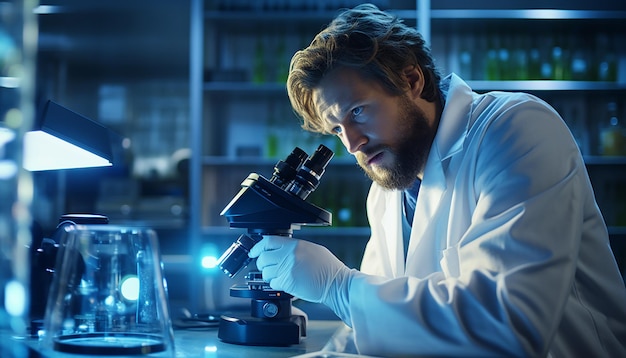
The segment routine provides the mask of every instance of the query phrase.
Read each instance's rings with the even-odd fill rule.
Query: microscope
[[[252,173],[241,183],[241,189],[221,213],[229,222],[230,228],[245,228],[248,232],[241,235],[223,254],[218,261],[219,268],[230,277],[234,277],[252,261],[248,256],[250,249],[266,235],[278,235],[292,237],[293,231],[305,226],[330,226],[333,218],[329,212],[305,201],[309,194],[318,187],[319,181],[334,153],[323,144],[310,156],[297,146],[288,157],[275,165],[273,175],[269,180],[258,174]],[[246,277],[246,285],[234,285],[230,290],[230,296],[251,299],[251,309],[250,316],[239,316],[221,315],[218,336],[223,342],[246,345],[287,346],[300,343],[301,337],[306,336],[306,325],[304,316],[293,315],[291,303],[292,296],[282,291],[273,290],[263,279],[260,272],[252,271]]]

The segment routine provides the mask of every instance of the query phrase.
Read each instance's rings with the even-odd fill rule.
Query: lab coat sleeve
[[[571,289],[583,222],[582,201],[593,199],[583,195],[582,186],[588,185],[584,165],[571,135],[555,111],[538,101],[521,101],[519,106],[493,107],[492,120],[479,123],[468,136],[465,153],[468,170],[458,175],[471,182],[472,195],[461,199],[471,218],[461,237],[454,238],[445,258],[459,268],[455,275],[442,270],[421,278],[406,276],[394,278],[358,272],[350,279],[349,296],[350,325],[354,328],[356,343],[362,354],[382,355],[507,356],[539,356],[547,354],[551,340],[559,324],[562,311]],[[376,256],[368,252],[370,264],[376,265]],[[454,217],[450,217],[447,225],[455,225]],[[453,201],[441,205],[461,205]]]

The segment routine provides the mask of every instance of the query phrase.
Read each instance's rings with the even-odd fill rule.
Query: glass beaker
[[[31,242],[31,222],[30,207],[34,193],[31,175],[22,168],[22,145],[24,133],[32,128],[35,110],[34,92],[35,82],[35,57],[37,45],[37,18],[33,11],[36,1],[16,0],[12,1],[0,1],[0,242],[0,357],[19,357],[28,354],[25,347],[8,338],[14,336],[24,336],[27,331],[28,304],[29,290],[28,284],[29,274],[29,246]]]
[[[156,233],[150,229],[101,225],[68,225],[62,235],[55,270],[55,274],[50,290],[44,323],[45,342],[57,351],[92,355],[115,355],[146,354],[160,352],[174,353],[174,338],[168,307],[166,285],[163,278],[160,255]]]

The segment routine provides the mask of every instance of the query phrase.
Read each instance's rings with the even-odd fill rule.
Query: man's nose
[[[362,129],[357,125],[349,125],[344,128],[345,137],[344,144],[349,152],[349,153],[353,154],[359,151],[361,147],[367,143],[368,139]]]

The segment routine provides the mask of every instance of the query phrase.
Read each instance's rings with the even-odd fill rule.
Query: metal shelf
[[[473,80],[466,81],[473,90],[480,90],[478,91],[491,90],[518,91],[605,91],[626,90],[626,84],[615,82],[576,81],[542,80],[519,80],[497,81]]]
[[[434,9],[430,11],[431,19],[436,20],[480,19],[508,19],[531,20],[608,20],[613,20],[626,19],[626,11],[604,10],[577,10],[555,9],[516,9],[512,10],[508,9]]]
[[[232,21],[234,20],[253,21],[259,23],[281,21],[292,21],[296,22],[307,21],[316,21],[332,19],[337,13],[330,11],[310,11],[294,10],[290,11],[286,10],[277,10],[269,11],[257,10],[259,11],[251,10],[248,11],[240,10],[238,11],[209,11],[205,12],[205,19],[218,22]]]
[[[511,80],[499,81],[477,80],[467,80],[468,84],[475,90],[495,90],[518,91],[528,90],[529,91],[603,91],[626,90],[626,83],[612,82],[579,81],[539,80]],[[284,83],[265,83],[259,84],[248,82],[206,82],[203,87],[206,92],[268,92],[273,93],[286,92],[286,88]]]
[[[585,164],[590,165],[626,165],[626,156],[584,156]]]
[[[586,10],[564,9],[431,9],[429,18],[436,20],[481,19],[508,19],[531,20],[596,20],[600,19],[613,20],[626,19],[626,11],[614,10]],[[219,22],[231,22],[235,20],[250,21],[258,23],[281,21],[287,21],[300,22],[305,21],[316,22],[333,19],[339,11],[271,10],[266,11],[260,10],[238,11],[207,11],[204,15],[204,19]],[[413,20],[417,18],[417,9],[387,9],[387,11],[403,19]]]
[[[626,227],[622,226],[609,226],[608,229],[609,235],[619,236],[623,236],[626,235]]]
[[[2,76],[1,78],[0,76],[0,87],[3,88],[19,88],[20,83],[20,79],[17,77],[6,77]]]
[[[252,10],[216,11],[205,11],[204,16],[205,20],[210,20],[219,23],[227,22],[233,24],[233,26],[240,26],[231,22],[235,21],[244,21],[258,23],[273,23],[277,21],[290,22],[309,22],[317,24],[321,21],[331,21],[340,11],[339,9],[335,11],[331,10],[314,11],[298,10]],[[385,10],[401,18],[409,20],[414,20],[417,16],[417,10],[401,10],[387,9]]]
[[[263,83],[241,82],[204,82],[203,88],[205,92],[274,92],[272,93],[281,92],[286,93],[286,83],[271,82]]]

